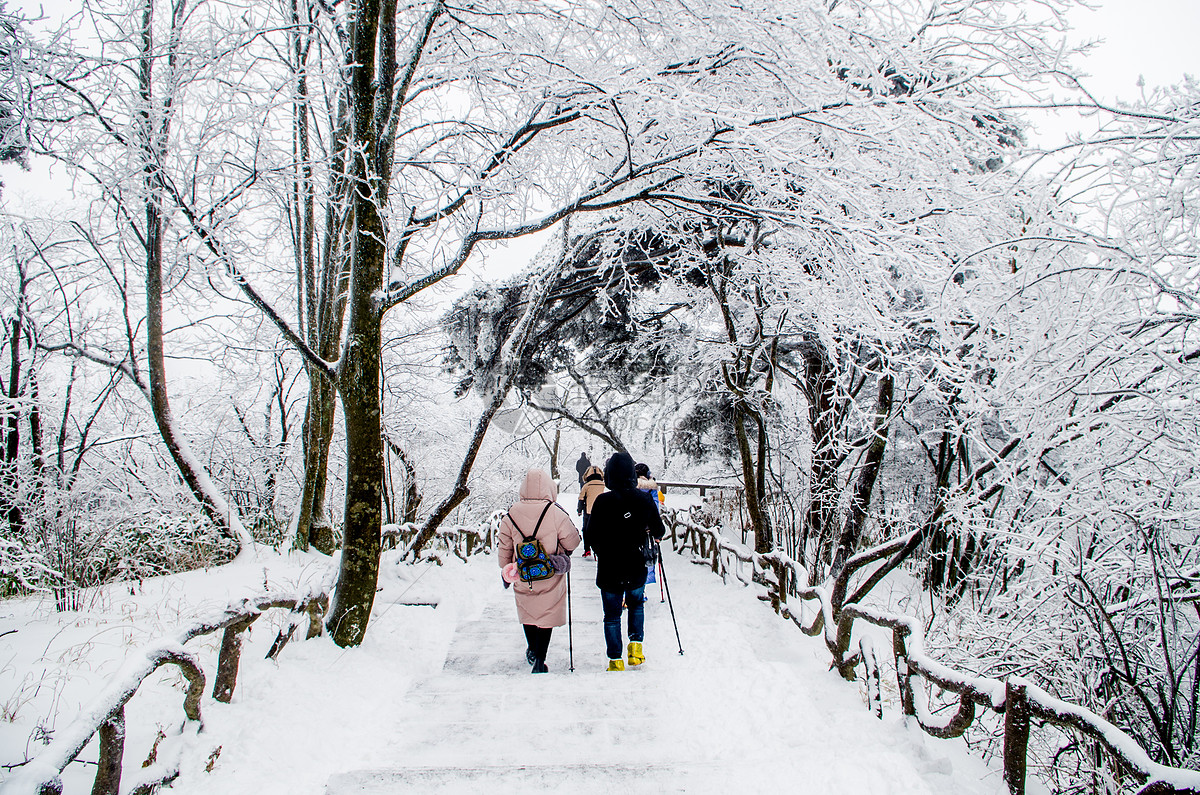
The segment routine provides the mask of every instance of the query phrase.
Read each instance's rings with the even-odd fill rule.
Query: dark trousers
[[[584,549],[585,553],[591,551],[591,544],[589,540],[589,535],[590,513],[585,511],[582,516],[582,533]]]
[[[531,625],[523,625],[528,647],[532,651],[535,658],[544,663],[547,655],[552,632],[552,628],[544,628]]]
[[[601,590],[604,619],[604,634],[608,659],[619,659],[623,657],[621,625],[622,600],[628,610],[628,640],[640,642],[643,640],[644,621],[644,586],[633,589],[614,592]]]

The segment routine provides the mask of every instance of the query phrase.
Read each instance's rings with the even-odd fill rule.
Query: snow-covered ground
[[[174,793],[306,793],[514,791],[550,784],[567,792],[607,792],[617,785],[638,792],[718,792],[745,788],[830,793],[996,793],[1004,789],[999,771],[974,758],[960,741],[939,741],[902,722],[893,706],[880,722],[866,710],[861,689],[830,672],[825,647],[775,616],[750,588],[723,584],[705,569],[668,553],[665,564],[685,655],[679,654],[668,608],[656,585],[648,588],[645,667],[606,674],[594,564],[576,558],[572,580],[574,672],[569,671],[567,630],[556,630],[545,676],[530,676],[510,592],[502,590],[494,559],[483,555],[466,564],[400,566],[385,560],[372,623],[362,647],[343,651],[325,639],[292,642],[276,663],[262,659],[283,616],[268,616],[252,627],[232,704],[204,700],[204,731],[186,755]],[[39,599],[0,603],[0,640],[0,762],[13,765],[38,749],[37,734],[65,725],[136,646],[267,585],[287,588],[323,575],[327,562],[308,556],[272,557],[264,556],[211,571],[101,589],[86,612],[59,615]],[[162,668],[129,704],[126,772],[138,768],[160,727],[173,732],[182,720],[180,676]],[[67,794],[89,792],[95,765],[76,763],[64,775]],[[211,677],[219,637],[195,640]],[[80,758],[95,761],[93,745]]]

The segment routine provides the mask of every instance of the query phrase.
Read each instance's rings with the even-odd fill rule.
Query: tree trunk
[[[501,406],[508,392],[508,385],[502,389],[498,388],[489,402],[478,420],[460,468],[458,477],[450,494],[438,505],[427,519],[413,543],[410,552],[415,557],[434,535],[438,527],[449,515],[470,493],[466,484],[476,457],[481,447],[491,421]]]
[[[296,0],[292,0],[291,9],[295,31],[292,40],[296,85],[296,99],[293,106],[294,140],[298,165],[293,194],[292,218],[296,229],[294,251],[297,274],[297,295],[304,335],[309,346],[326,360],[333,359],[339,346],[344,306],[341,293],[342,277],[345,271],[337,208],[346,184],[340,166],[347,131],[345,107],[339,105],[337,125],[330,146],[334,166],[331,171],[325,221],[325,240],[322,252],[322,277],[319,284],[316,278],[315,190],[311,164],[309,95],[306,64],[312,36],[301,32],[305,23]],[[336,544],[326,505],[327,472],[336,404],[336,389],[311,366],[308,370],[310,386],[303,427],[304,472],[293,547],[305,550],[311,545],[325,554],[333,554]],[[309,17],[306,3],[304,18]]]
[[[872,492],[882,464],[887,443],[890,414],[893,403],[894,380],[890,374],[882,374],[879,379],[872,440],[866,452],[853,493],[831,570],[831,577],[837,577],[846,561],[854,552],[860,542],[869,512]]]
[[[404,498],[399,517],[400,523],[415,523],[419,506],[422,498],[419,492],[415,468],[404,450],[397,444],[386,436],[384,440],[391,451],[399,460],[404,469]]]
[[[453,491],[435,508],[411,546],[410,553],[415,557],[433,536],[440,524],[458,504],[470,494],[467,485],[470,472],[491,422],[511,389],[519,370],[519,362],[527,356],[534,329],[543,312],[550,289],[554,282],[562,261],[551,266],[540,279],[531,283],[524,312],[504,343],[500,353],[501,360],[492,393],[477,424],[463,461]],[[569,220],[563,228],[563,252],[567,253],[569,237]]]
[[[756,552],[765,553],[771,550],[773,541],[769,518],[763,506],[765,491],[765,455],[766,441],[764,421],[760,410],[753,407],[747,397],[754,376],[752,355],[746,355],[749,348],[745,340],[740,339],[728,292],[728,273],[729,263],[727,259],[711,263],[706,271],[708,286],[716,299],[724,322],[727,338],[736,351],[734,361],[722,363],[722,374],[726,387],[733,397],[733,428],[741,463],[743,484],[749,518],[754,532]],[[759,461],[755,462],[745,424],[746,417],[754,419],[758,425],[758,437]],[[771,382],[768,378],[763,392],[770,394]],[[754,337],[754,343],[761,344],[761,336]]]
[[[40,410],[39,382],[37,375],[37,362],[31,359],[28,378],[29,386],[29,406],[30,447],[32,455],[32,464],[35,486],[39,492],[43,489],[42,480],[45,470],[45,458],[43,434]]]
[[[928,561],[923,584],[928,590],[940,593],[945,588],[949,537],[944,524],[938,520],[929,527]],[[933,493],[938,500],[949,486],[950,474],[955,458],[951,435],[948,431],[943,433],[934,467],[935,473],[935,481]]]
[[[8,408],[0,487],[0,497],[3,501],[3,511],[13,538],[20,538],[24,528],[24,518],[20,503],[18,470],[20,414],[18,403],[20,392],[20,341],[22,333],[20,310],[10,323],[10,364],[8,390]]]
[[[146,194],[144,201],[147,315],[146,319],[148,383],[145,388],[159,432],[189,489],[211,521],[242,548],[251,541],[238,516],[218,491],[175,426],[168,397],[164,350],[163,309],[163,221],[161,205],[164,192],[158,164],[165,160],[165,148],[169,132],[169,103],[158,103],[157,113],[151,112],[157,103],[153,93],[153,0],[144,0],[139,77],[141,106],[139,120],[143,183]],[[181,20],[172,18],[172,31],[176,30]]]
[[[335,643],[342,647],[360,644],[365,632],[376,589],[382,521],[382,487],[384,472],[381,430],[379,357],[381,349],[381,315],[372,294],[381,287],[386,251],[380,243],[384,238],[382,224],[360,214],[351,284],[349,326],[339,383],[346,431],[346,452],[347,470],[341,562],[335,597],[326,622]],[[370,194],[355,199],[362,204],[371,204]],[[378,219],[373,209],[367,215]]]
[[[334,549],[332,528],[325,505],[328,464],[333,428],[333,415],[336,402],[335,388],[320,374],[310,369],[310,388],[304,423],[304,477],[295,536],[293,542],[295,548],[306,550],[312,545],[324,554],[332,554]]]
[[[381,5],[377,0],[360,0],[355,10],[351,52],[350,104],[353,118],[354,162],[352,174],[354,226],[352,241],[348,305],[350,316],[338,379],[346,431],[347,473],[342,554],[335,596],[325,623],[335,643],[342,647],[358,645],[364,636],[376,590],[382,521],[382,486],[384,474],[381,410],[382,305],[375,295],[382,289],[387,256],[386,231],[379,211],[385,203],[386,182],[378,173],[380,154],[374,124],[376,40],[379,29]],[[392,85],[380,85],[380,93],[390,97]]]
[[[561,438],[561,428],[555,427],[554,443],[550,451],[550,472],[552,479],[557,481],[559,477],[558,463]]]
[[[207,476],[201,472],[199,463],[192,454],[187,444],[177,432],[171,410],[167,389],[163,335],[162,260],[162,223],[159,207],[151,200],[146,206],[147,237],[146,280],[147,314],[147,355],[148,389],[153,416],[161,436],[184,481],[208,517],[231,538],[240,544],[244,543],[240,520],[224,500],[218,500],[210,490],[215,491],[211,483],[205,484]]]
[[[809,568],[811,585],[818,580],[826,550],[832,542],[834,512],[837,504],[836,461],[835,383],[832,364],[822,342],[813,334],[807,334],[802,352],[805,367],[803,384],[808,407],[812,451],[809,470],[809,498],[802,535],[801,554]],[[807,547],[811,543],[814,547],[813,554],[809,558]]]
[[[770,520],[763,505],[763,493],[759,487],[758,470],[762,462],[756,464],[754,460],[745,426],[745,419],[753,416],[739,400],[734,409],[734,430],[737,441],[742,468],[742,477],[747,503],[747,511],[755,537],[755,551],[761,554],[772,551],[773,543]]]

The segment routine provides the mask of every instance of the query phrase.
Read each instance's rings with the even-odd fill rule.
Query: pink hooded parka
[[[498,563],[501,568],[516,560],[514,548],[521,537],[532,533],[547,502],[556,503],[557,487],[548,473],[540,469],[529,469],[522,483],[518,502],[514,503],[500,523],[498,546]],[[513,586],[518,616],[521,623],[546,628],[561,626],[566,623],[566,577],[560,574],[531,583],[518,581]],[[538,528],[537,537],[548,554],[570,554],[581,541],[580,534],[567,513],[556,504],[552,504]],[[519,533],[513,526],[510,516],[520,529]]]

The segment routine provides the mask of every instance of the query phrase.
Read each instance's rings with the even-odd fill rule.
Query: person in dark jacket
[[[603,472],[599,467],[591,466],[587,470],[584,476],[584,484],[579,493],[577,505],[577,513],[582,516],[582,528],[584,543],[583,558],[591,558],[592,554],[589,531],[589,526],[591,511],[595,500],[605,489]]]
[[[610,672],[623,670],[621,620],[623,606],[628,608],[628,660],[630,667],[643,664],[644,597],[647,569],[643,549],[648,535],[657,541],[664,536],[664,528],[655,503],[647,493],[638,490],[633,458],[628,453],[618,452],[609,459],[604,470],[607,492],[599,495],[594,502],[589,523],[592,545],[597,561],[597,585],[601,592],[604,615],[604,632]]]
[[[582,452],[576,464],[580,488],[585,484],[585,474],[592,465],[588,457],[586,452]]]

